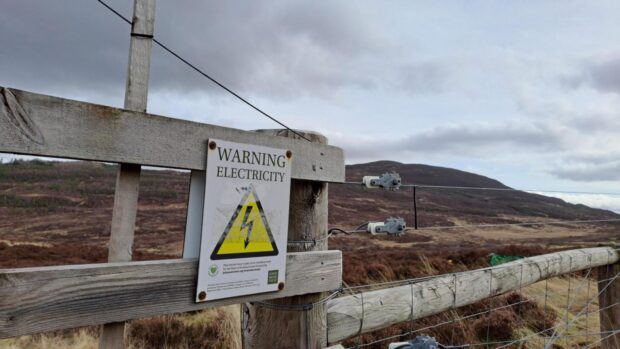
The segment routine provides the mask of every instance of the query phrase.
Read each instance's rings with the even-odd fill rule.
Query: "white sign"
[[[285,274],[292,154],[286,150],[210,139],[207,160],[205,197],[196,301],[199,302],[265,292],[275,291],[284,286]]]

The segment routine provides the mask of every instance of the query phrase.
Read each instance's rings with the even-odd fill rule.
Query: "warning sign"
[[[246,192],[211,255],[211,259],[227,259],[251,257],[270,256],[278,255],[278,249],[271,232],[262,206],[252,185],[244,189]]]
[[[292,154],[285,149],[278,149],[210,139],[207,160],[205,196],[197,291],[195,301],[199,302],[278,290],[278,286],[285,281],[286,249]]]

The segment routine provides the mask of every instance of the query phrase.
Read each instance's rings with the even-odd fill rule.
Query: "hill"
[[[560,199],[519,191],[510,191],[428,188],[417,188],[418,227],[466,225],[473,224],[495,224],[571,220],[586,220],[616,218],[620,216],[610,211],[595,209],[582,205],[568,203]],[[399,191],[386,191],[349,185],[330,185],[330,223],[353,226],[367,220],[383,220],[389,215],[404,217],[411,227],[414,223],[412,188],[403,188]],[[404,164],[396,162],[381,161],[347,166],[347,181],[360,182],[364,175],[379,175],[388,171],[395,171],[401,175],[403,183],[436,186],[448,186],[509,189],[509,187],[494,179],[463,171],[447,168],[415,164]]]
[[[116,170],[116,166],[98,163],[76,162],[17,161],[0,165],[0,243],[6,246],[0,257],[0,263],[6,266],[93,262],[104,261],[107,254],[105,249],[110,229]],[[419,227],[498,223],[514,223],[553,220],[578,220],[616,218],[620,216],[611,212],[567,203],[559,199],[523,192],[507,191],[419,188],[417,194]],[[162,256],[177,257],[181,255],[189,178],[188,172],[143,170],[141,180],[136,235],[136,256],[140,259]],[[461,248],[501,243],[505,238],[524,243],[538,243],[540,239],[550,239],[559,246],[569,243],[599,242],[610,238],[612,225],[564,225],[485,229],[422,230],[400,238],[378,238],[384,244],[409,242],[418,249],[428,245],[435,249]],[[330,184],[329,189],[329,225],[350,228],[370,220],[381,221],[390,216],[401,216],[413,227],[412,193],[410,188],[394,191],[367,189],[360,185]],[[401,174],[404,183],[494,188],[508,188],[499,181],[475,174],[453,169],[423,165],[381,161],[347,166],[347,181],[361,181],[362,175],[379,175],[387,171],[395,171]],[[364,234],[351,238],[375,241]]]
[[[428,227],[497,223],[618,218],[611,212],[567,203],[561,200],[524,192],[506,191],[421,188],[417,190],[419,229],[399,237],[373,236],[363,233],[329,238],[329,247],[343,251],[343,280],[346,285],[370,284],[479,268],[488,266],[488,253],[519,255],[535,255],[558,249],[616,241],[620,236],[614,224],[547,225],[437,229],[427,230]],[[106,259],[117,167],[113,165],[84,162],[18,161],[0,165],[0,267],[17,267],[102,262]],[[135,260],[181,257],[189,179],[188,172],[146,170],[142,171],[134,250]],[[169,347],[181,347],[192,341],[199,343],[223,343],[222,334],[237,338],[233,330],[213,329],[221,322],[237,329],[239,308],[225,310],[218,309],[177,316],[167,316],[135,321],[130,324],[129,341],[137,348],[162,346],[162,332]],[[400,216],[413,223],[411,188],[395,191],[368,189],[352,184],[329,184],[329,225],[350,228],[369,220],[382,220],[390,216]],[[387,171],[399,171],[405,183],[491,188],[508,188],[500,182],[480,175],[442,167],[381,161],[347,166],[347,181],[360,181],[363,175],[379,175]],[[83,343],[96,343],[97,327],[42,336],[31,336],[0,342],[0,348],[28,347],[39,348],[50,347],[89,347]],[[456,328],[463,333],[474,333],[488,323],[503,323],[502,332],[519,330],[524,321],[518,320],[505,321],[501,316],[517,319],[523,313],[510,310],[506,313],[486,316],[474,322],[462,322]],[[409,323],[364,335],[365,342],[409,331]],[[443,322],[454,318],[458,313],[437,315],[420,321],[419,326]],[[452,327],[441,327],[428,333],[447,342],[453,332]],[[464,310],[476,313],[489,307],[483,301]],[[565,301],[550,299],[550,304],[563,305]],[[356,339],[344,343],[355,346]],[[384,348],[381,343],[370,348]]]

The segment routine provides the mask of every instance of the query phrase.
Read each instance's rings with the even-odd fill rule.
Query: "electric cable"
[[[167,52],[178,59],[189,67],[195,71],[232,95],[256,111],[305,140],[311,142],[307,137],[289,127],[285,124],[253,104],[205,72],[188,61],[166,45],[153,37],[152,39],[154,43]],[[133,24],[131,21],[102,0],[96,0],[107,9],[127,23],[131,25]]]

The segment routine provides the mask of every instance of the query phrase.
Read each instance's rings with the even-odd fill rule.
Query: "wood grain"
[[[620,348],[620,333],[613,334],[613,331],[620,331],[620,305],[617,304],[620,302],[620,279],[616,277],[620,274],[620,262],[606,266],[602,266],[598,268],[598,279],[601,280],[598,284],[599,294],[599,309],[608,308],[600,312],[600,321],[601,325],[600,329],[602,333],[608,332],[601,337],[608,337],[601,341],[601,349],[615,349]]]
[[[325,304],[321,304],[308,311],[285,311],[267,308],[259,305],[245,305],[244,310],[247,322],[243,332],[244,348],[295,348],[306,349],[323,348],[327,343],[326,332],[326,309]],[[289,213],[288,240],[318,240],[327,236],[328,210],[328,189],[326,183],[297,180],[293,179],[291,185]],[[326,296],[326,293],[315,293],[308,291],[303,295],[275,300],[273,303],[290,305],[316,303]],[[327,238],[316,244],[297,244],[288,246],[288,251],[314,251],[327,250]],[[256,132],[287,137],[299,137],[288,130],[261,130]],[[313,133],[303,132],[304,136],[316,143],[326,144],[327,140],[324,136]]]
[[[476,270],[455,274],[443,275],[433,279],[408,285],[367,292],[363,293],[363,310],[361,295],[354,295],[337,298],[328,302],[328,338],[330,343],[336,343],[359,333],[360,329],[363,333],[387,327],[395,324],[436,314],[455,307],[465,306],[490,297],[506,293],[545,279],[589,268],[615,263],[619,260],[618,252],[612,247],[601,247],[566,251],[533,257],[501,265],[497,267]]]
[[[313,143],[302,140],[239,130],[109,107],[11,89],[9,89],[15,100],[28,116],[30,123],[40,131],[41,143],[36,142],[19,131],[6,114],[0,115],[0,152],[136,164],[183,169],[202,170],[206,168],[207,139],[212,138],[292,150],[293,156],[292,178],[316,181],[344,182],[344,156],[341,148]]]
[[[232,304],[285,297],[302,294],[338,289],[341,285],[342,256],[340,251],[322,251],[318,252],[292,253],[287,255],[286,287],[281,291],[199,303],[194,303],[197,275],[197,260],[171,260],[14,269],[0,270],[0,338],[5,338],[76,327],[95,325],[157,315],[185,312]]]
[[[126,82],[124,109],[146,113],[147,106],[148,87],[155,15],[156,0],[135,0],[132,23],[129,53],[128,72]],[[120,163],[117,177],[108,258],[108,262],[117,262],[128,261],[132,260],[135,223],[137,211],[140,176],[141,169],[139,164]],[[124,349],[124,337],[125,323],[109,323],[103,326],[99,340],[99,349]]]

